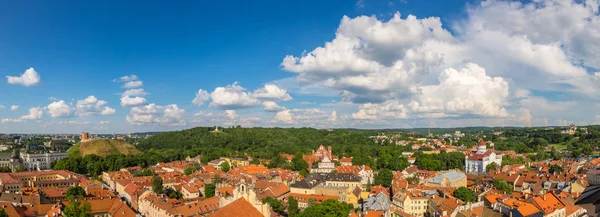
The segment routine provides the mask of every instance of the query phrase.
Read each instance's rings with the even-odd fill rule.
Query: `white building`
[[[480,141],[476,152],[470,154],[465,157],[465,173],[484,173],[487,165],[492,164],[490,163],[495,163],[499,166],[501,166],[502,160],[502,155],[498,155],[494,152],[486,149],[486,145],[484,141],[480,139]]]
[[[24,170],[46,170],[51,169],[51,162],[60,160],[64,158],[68,157],[68,153],[64,152],[54,152],[52,153],[21,153],[20,156],[24,165]]]
[[[593,169],[589,170],[587,174],[588,175],[587,179],[588,178],[589,185],[600,185],[600,169],[596,168],[597,169]]]
[[[335,165],[327,155],[325,155],[322,160],[322,161],[318,163],[318,168],[315,168],[311,170],[311,173],[330,173],[335,169]]]

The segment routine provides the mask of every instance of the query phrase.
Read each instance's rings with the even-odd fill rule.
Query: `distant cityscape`
[[[172,139],[181,135],[170,133],[154,134],[95,135],[90,133],[55,135],[5,135],[1,136],[0,175],[2,211],[11,216],[71,216],[74,208],[93,216],[320,216],[318,209],[331,209],[349,216],[415,217],[419,216],[450,217],[524,216],[567,217],[597,216],[600,197],[600,159],[597,145],[590,152],[574,153],[573,143],[600,139],[600,130],[597,126],[579,127],[572,124],[564,127],[470,129],[465,132],[453,128],[437,134],[428,129],[424,134],[412,130],[394,131],[389,130],[347,131],[348,135],[357,135],[364,131],[372,148],[394,150],[390,153],[382,153],[377,157],[354,155],[336,150],[337,145],[318,145],[308,152],[298,153],[280,153],[271,158],[260,158],[245,154],[211,157],[199,156],[183,156],[178,160],[142,166],[118,167],[113,170],[92,172],[93,160],[82,167],[73,164],[71,160],[100,159],[94,155],[79,156],[86,150],[76,153],[72,149],[87,144],[98,146],[119,142],[130,143],[139,148],[165,135]],[[233,137],[240,128],[217,128],[196,128],[207,138]],[[527,146],[540,149],[533,153],[510,148],[514,139],[528,141]],[[544,138],[561,140],[559,144],[550,144]],[[127,154],[120,154],[116,161],[128,160]],[[319,130],[331,134],[340,134],[339,130]],[[75,202],[89,204],[88,208],[74,206]]]

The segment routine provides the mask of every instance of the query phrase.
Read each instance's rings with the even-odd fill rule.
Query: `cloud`
[[[120,103],[122,107],[135,107],[145,105],[149,104],[148,103],[146,99],[142,97],[136,96],[137,97],[124,96],[120,98],[121,103]]]
[[[56,122],[56,124],[65,125],[87,125],[91,123],[90,121],[74,121],[70,120],[72,121],[60,121]]]
[[[194,117],[211,117],[213,114],[209,112],[201,111],[197,112],[195,115],[194,113]]]
[[[64,118],[73,116],[74,112],[74,109],[63,100],[59,101],[53,102],[46,107],[47,110],[51,117],[56,118]],[[31,111],[30,109],[30,113],[31,115]]]
[[[24,115],[19,118],[22,120],[36,120],[41,119],[41,118],[43,114],[43,108],[39,107],[33,107],[28,110],[28,114]]]
[[[266,111],[271,112],[275,112],[285,110],[285,107],[280,107],[282,106],[277,105],[277,103],[272,101],[264,101],[263,104],[263,109]]]
[[[126,118],[126,121],[131,124],[138,125],[153,125],[176,126],[182,126],[186,125],[184,117],[185,110],[180,108],[175,104],[172,104],[164,106],[160,106],[153,103],[144,106],[140,106],[131,108],[130,113]]]
[[[12,110],[10,111],[15,111],[19,109],[19,106],[17,105],[11,105],[10,109]]]
[[[290,110],[285,110],[277,113],[273,119],[272,122],[276,123],[289,124],[296,124],[296,121]]]
[[[382,118],[391,118],[402,119],[407,117],[405,106],[396,102],[392,101],[388,101],[380,104],[369,103],[365,104],[359,106],[359,111],[352,114],[352,118],[358,120],[376,120]]]
[[[521,108],[521,116],[518,117],[519,121],[523,122],[521,123],[527,126],[532,126],[532,116],[529,110],[524,108]]]
[[[264,100],[279,101],[287,101],[292,100],[292,97],[288,94],[286,90],[284,89],[279,88],[277,85],[273,84],[267,84],[262,88],[258,89],[253,92],[252,96],[258,99]]]
[[[149,94],[143,90],[145,89],[138,88],[140,89],[130,89],[125,91],[120,95],[125,96],[133,96],[131,97],[140,96],[145,96]]]
[[[39,75],[34,69],[35,68],[28,68],[22,75],[18,76],[6,76],[7,80],[9,84],[17,84],[22,85],[28,87],[30,86],[39,84],[40,80],[40,76]]]
[[[99,124],[102,125],[110,124],[112,122],[108,121],[100,121]]]
[[[246,89],[240,86],[236,82],[232,84],[225,87],[218,87],[210,94],[211,100],[210,106],[218,107],[224,109],[237,109],[244,108],[253,107],[260,104],[260,101],[252,96],[253,95],[245,91]]]
[[[309,93],[302,88],[337,90],[343,102],[351,102],[359,106],[351,117],[356,120],[390,124],[389,118],[414,119],[429,119],[434,118],[453,119],[439,123],[446,124],[477,118],[485,118],[487,122],[501,123],[505,122],[536,125],[547,121],[546,114],[558,117],[556,110],[566,108],[573,109],[572,102],[550,100],[539,93],[555,92],[575,101],[583,99],[597,101],[600,97],[600,58],[598,40],[600,36],[600,15],[597,1],[544,0],[528,3],[489,0],[468,7],[466,18],[451,24],[453,31],[445,30],[439,17],[420,18],[412,15],[402,17],[398,12],[390,20],[383,20],[373,16],[343,17],[333,39],[299,56],[287,55],[281,63],[283,70],[297,74],[293,79],[298,87],[287,78],[276,83],[295,93]],[[550,108],[534,109],[534,105],[546,105]],[[582,108],[578,110],[584,113],[590,111]]]
[[[130,81],[125,83],[124,83],[122,87],[123,88],[128,88],[126,89],[133,88],[139,88],[143,86],[143,82],[141,81]]]
[[[204,102],[210,99],[210,94],[206,91],[200,88],[196,94],[195,98],[192,100],[192,104],[196,106],[201,106],[205,103]]]
[[[103,115],[103,116],[115,114],[116,113],[115,109],[109,107],[107,102],[103,100],[98,100],[95,96],[91,95],[86,98],[87,99],[82,100],[78,100],[76,104],[77,113],[82,116],[95,115]]]
[[[391,98],[405,98],[413,86],[419,82],[422,76],[429,74],[432,69],[442,64],[442,57],[441,53],[422,48],[426,40],[435,40],[451,42],[455,40],[448,31],[442,28],[441,21],[437,18],[418,19],[411,15],[403,20],[397,12],[392,19],[387,22],[381,22],[375,17],[362,16],[352,19],[348,17],[343,17],[334,39],[323,47],[319,47],[307,53],[300,57],[286,56],[281,64],[284,70],[297,73],[299,81],[312,84],[318,83],[325,87],[337,89],[344,92],[348,99],[354,102],[364,103],[371,102],[379,103]]]
[[[23,120],[19,119],[3,118],[5,119],[1,119],[0,122],[1,123],[16,123],[23,122]]]
[[[235,110],[228,110],[224,111],[224,116],[227,117],[227,118],[232,120],[237,118],[238,115],[237,114]]]
[[[508,83],[502,77],[491,77],[487,76],[485,69],[475,64],[470,63],[459,69],[450,68],[443,71],[438,78],[439,84],[420,87],[420,92],[414,96],[413,101],[409,104],[412,111],[416,113],[426,113],[426,116],[451,116],[476,115],[486,117],[505,117],[509,114],[502,105],[507,100],[509,93]]]
[[[115,79],[113,79],[113,82],[127,82],[134,81],[138,80],[138,79],[137,75],[131,74],[133,75],[123,76],[122,77]]]

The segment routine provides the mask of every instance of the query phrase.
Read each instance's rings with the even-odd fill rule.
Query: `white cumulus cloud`
[[[40,80],[40,76],[39,75],[34,69],[35,68],[28,68],[24,73],[19,76],[6,76],[7,80],[9,84],[17,84],[22,85],[28,87],[34,85],[39,84]]]
[[[19,106],[17,105],[11,105],[10,109],[12,110],[10,111],[15,111],[19,109]]]
[[[126,122],[137,125],[151,125],[178,126],[182,126],[186,124],[184,118],[185,110],[180,108],[176,104],[172,104],[164,106],[157,105],[153,103],[144,106],[140,106],[131,108],[130,114],[126,118]]]
[[[295,124],[296,122],[296,121],[293,115],[290,111],[291,110],[285,110],[277,113],[273,119],[272,122],[286,124]]]
[[[140,96],[145,96],[149,94],[143,90],[145,89],[137,88],[139,89],[130,89],[125,91],[120,95],[125,96],[133,96],[131,97]]]
[[[111,115],[116,113],[115,109],[109,107],[107,102],[106,101],[97,99],[95,96],[91,95],[86,98],[87,99],[82,100],[78,100],[76,104],[77,113],[82,116],[93,115]]]
[[[46,107],[51,117],[56,118],[60,118],[71,117],[74,113],[75,110],[63,100],[53,102]],[[31,114],[31,109],[30,112]]]
[[[292,100],[292,97],[288,94],[286,90],[284,89],[279,88],[277,85],[273,84],[266,84],[264,87],[256,90],[252,94],[255,98],[263,100],[280,101],[287,101]]]
[[[28,114],[26,114],[20,117],[20,119],[25,120],[36,120],[41,119],[41,118],[43,114],[43,108],[39,107],[33,107],[28,110]]]
[[[201,106],[205,103],[204,102],[210,99],[210,94],[205,90],[201,89],[200,88],[196,94],[195,98],[192,100],[192,104],[196,106]]]
[[[252,96],[252,94],[248,93],[245,88],[242,87],[236,82],[232,84],[225,87],[217,87],[210,95],[212,101],[209,105],[225,109],[235,109],[252,107],[260,104],[260,101]]]
[[[276,102],[270,101],[264,101],[263,104],[263,108],[265,111],[274,112],[285,110],[285,107],[283,107],[279,106]]]
[[[122,107],[134,107],[138,106],[147,105],[148,103],[146,99],[142,97],[136,96],[137,97],[124,96],[120,98],[121,103],[120,103]]]
[[[143,86],[143,82],[141,81],[130,81],[125,83],[124,83],[122,87],[123,88],[128,88],[126,89],[133,88],[139,88]]]

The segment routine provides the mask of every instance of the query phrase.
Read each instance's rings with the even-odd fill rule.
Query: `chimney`
[[[546,194],[543,194],[543,200],[546,201]]]

